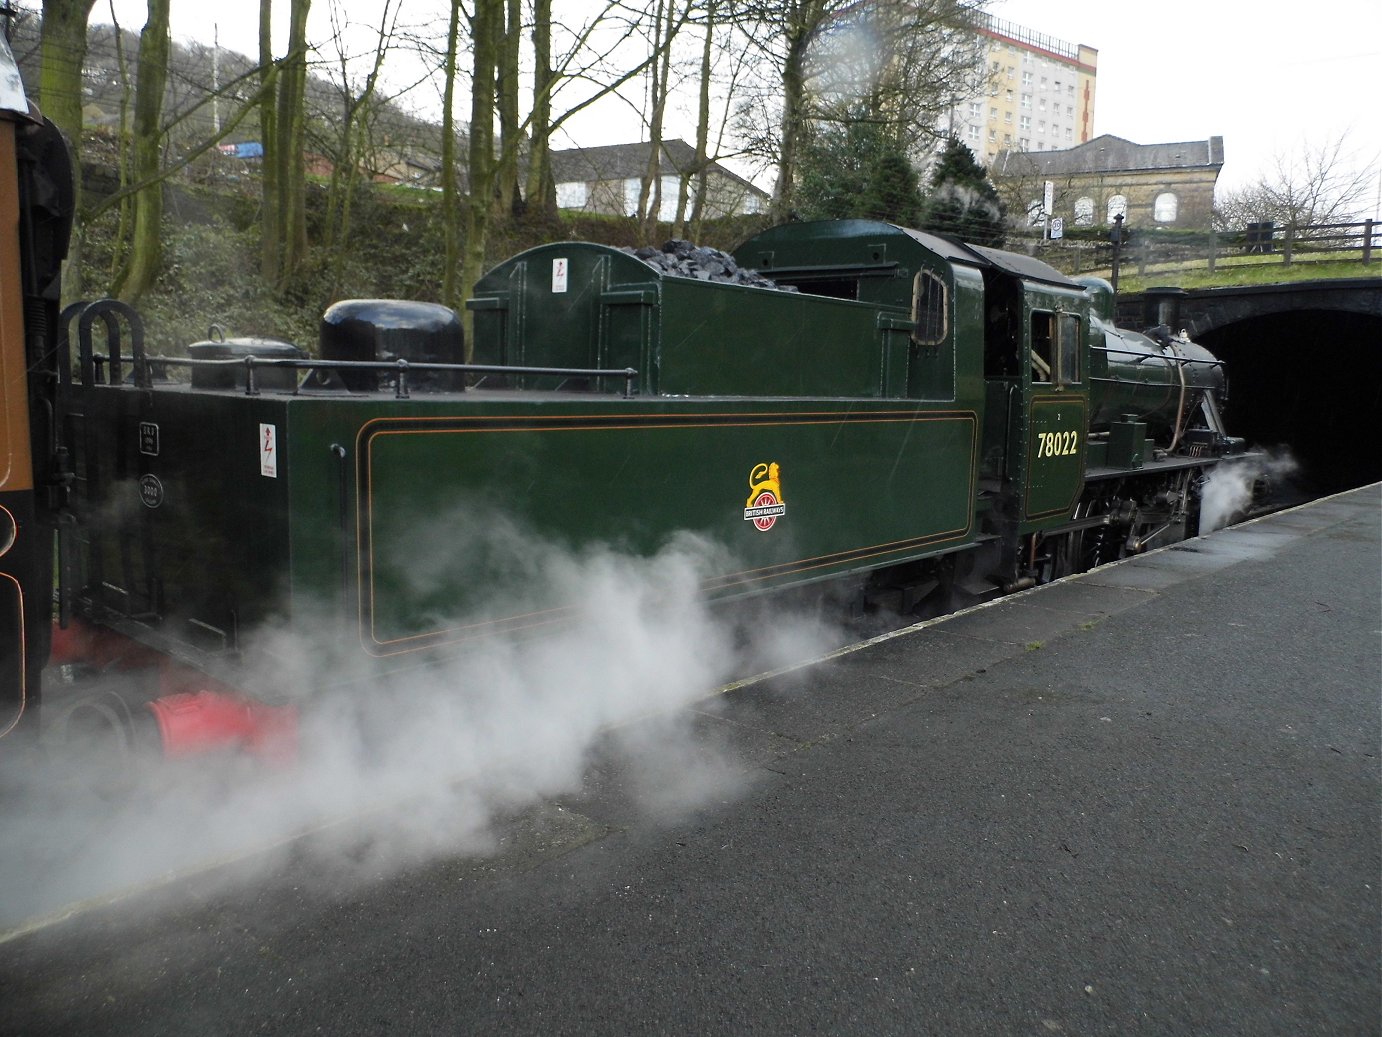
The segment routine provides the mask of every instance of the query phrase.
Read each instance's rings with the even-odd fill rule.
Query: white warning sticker
[[[278,473],[276,433],[276,425],[260,423],[259,428],[259,444],[261,475],[267,477],[276,478]]]
[[[553,259],[552,274],[552,293],[566,293],[568,284],[568,259],[563,257]]]

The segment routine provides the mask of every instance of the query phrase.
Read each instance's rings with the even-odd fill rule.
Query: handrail
[[[1212,360],[1161,353],[1150,353],[1133,350],[1108,347],[1090,346],[1091,352],[1100,352],[1111,355],[1115,354],[1137,358],[1167,361],[1173,361],[1182,366],[1193,364],[1208,366],[1225,366],[1225,362],[1220,360]]]
[[[243,367],[246,373],[245,395],[260,395],[255,372],[263,368],[282,368],[311,371],[322,370],[373,371],[390,372],[399,375],[394,396],[399,399],[410,398],[407,380],[411,372],[425,372],[546,376],[568,378],[619,378],[624,381],[623,398],[631,398],[638,370],[633,368],[608,369],[561,368],[555,367],[412,362],[405,359],[390,361],[345,361],[303,358],[254,357],[208,359],[144,355],[140,350],[134,358],[137,385],[151,385],[151,370],[161,366],[220,369]],[[118,363],[118,359],[92,355],[96,364],[107,362]],[[463,382],[457,391],[466,391]]]

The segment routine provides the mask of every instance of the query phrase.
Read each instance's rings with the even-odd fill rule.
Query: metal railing
[[[197,358],[150,355],[145,351],[142,319],[132,307],[116,300],[101,300],[95,303],[77,302],[65,309],[60,319],[58,375],[61,386],[70,392],[74,373],[68,334],[69,325],[76,319],[78,326],[77,379],[81,386],[121,383],[126,365],[131,368],[133,384],[141,388],[151,388],[156,380],[164,380],[168,367],[244,372],[243,392],[249,396],[261,394],[260,377],[264,372],[284,369],[330,375],[334,373],[372,373],[385,376],[385,384],[358,391],[384,391],[391,386],[396,399],[410,399],[409,376],[415,373],[458,374],[447,390],[465,392],[467,376],[519,376],[556,377],[564,380],[615,379],[623,382],[622,397],[632,399],[639,372],[633,368],[599,369],[427,362],[416,362],[401,358],[389,361],[344,361],[310,358],[285,358],[248,355],[235,358]],[[92,332],[98,318],[106,327],[106,354],[95,352]],[[306,380],[294,377],[290,394],[335,387],[327,379],[315,386],[303,384]],[[129,352],[123,348],[121,326],[129,330]]]
[[[414,362],[401,358],[390,361],[337,361],[308,358],[269,358],[250,355],[242,358],[200,359],[155,355],[135,360],[135,384],[148,388],[158,368],[179,367],[198,369],[243,370],[245,375],[243,390],[246,395],[259,395],[261,391],[258,379],[264,371],[285,369],[312,372],[375,372],[392,376],[376,392],[393,386],[395,399],[410,399],[409,375],[415,373],[451,373],[463,375],[530,376],[558,377],[564,379],[620,379],[623,383],[622,397],[631,399],[638,371],[632,368],[606,369],[559,368],[555,367]],[[329,383],[313,387],[295,379],[294,388],[281,390],[296,395],[314,388],[331,388]],[[465,379],[458,379],[448,387],[448,391],[466,392]]]
[[[1226,260],[1236,267],[1352,262],[1369,267],[1382,253],[1382,220],[1368,219],[1364,221],[1299,225],[1254,224],[1242,230],[1193,233],[1124,230],[1125,240],[1120,246],[1110,241],[1079,238],[1050,240],[1010,234],[1007,248],[1033,255],[1068,273],[1088,273],[1111,269],[1117,261],[1125,273],[1172,272],[1201,266],[1212,272]]]

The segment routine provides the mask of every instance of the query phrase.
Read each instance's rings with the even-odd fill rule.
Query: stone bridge
[[[1138,330],[1165,323],[1173,332],[1183,330],[1227,363],[1228,397],[1224,415],[1231,432],[1262,448],[1284,448],[1300,463],[1301,493],[1329,493],[1382,479],[1382,276],[1201,289],[1158,288],[1118,300],[1118,325]]]
[[[1200,289],[1152,288],[1142,293],[1122,296],[1118,301],[1118,325],[1138,329],[1164,324],[1174,331],[1187,330],[1192,338],[1201,339],[1212,332],[1258,318],[1306,312],[1351,313],[1382,320],[1382,276],[1373,277],[1303,281],[1261,285],[1220,287]]]

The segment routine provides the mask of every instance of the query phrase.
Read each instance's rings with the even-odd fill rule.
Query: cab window
[[[1068,385],[1083,381],[1080,368],[1081,350],[1081,323],[1079,315],[1038,311],[1031,314],[1030,366],[1032,383]]]
[[[1054,322],[1054,313],[1037,311],[1031,314],[1031,332],[1029,356],[1031,372],[1031,381],[1035,383],[1049,383],[1055,381]]]
[[[921,270],[914,277],[912,306],[913,340],[920,345],[939,345],[944,341],[947,333],[946,310],[946,284],[932,272]]]
[[[1062,313],[1057,315],[1057,330],[1058,374],[1060,383],[1065,385],[1078,383],[1083,380],[1080,368],[1081,352],[1081,320],[1077,315]]]

